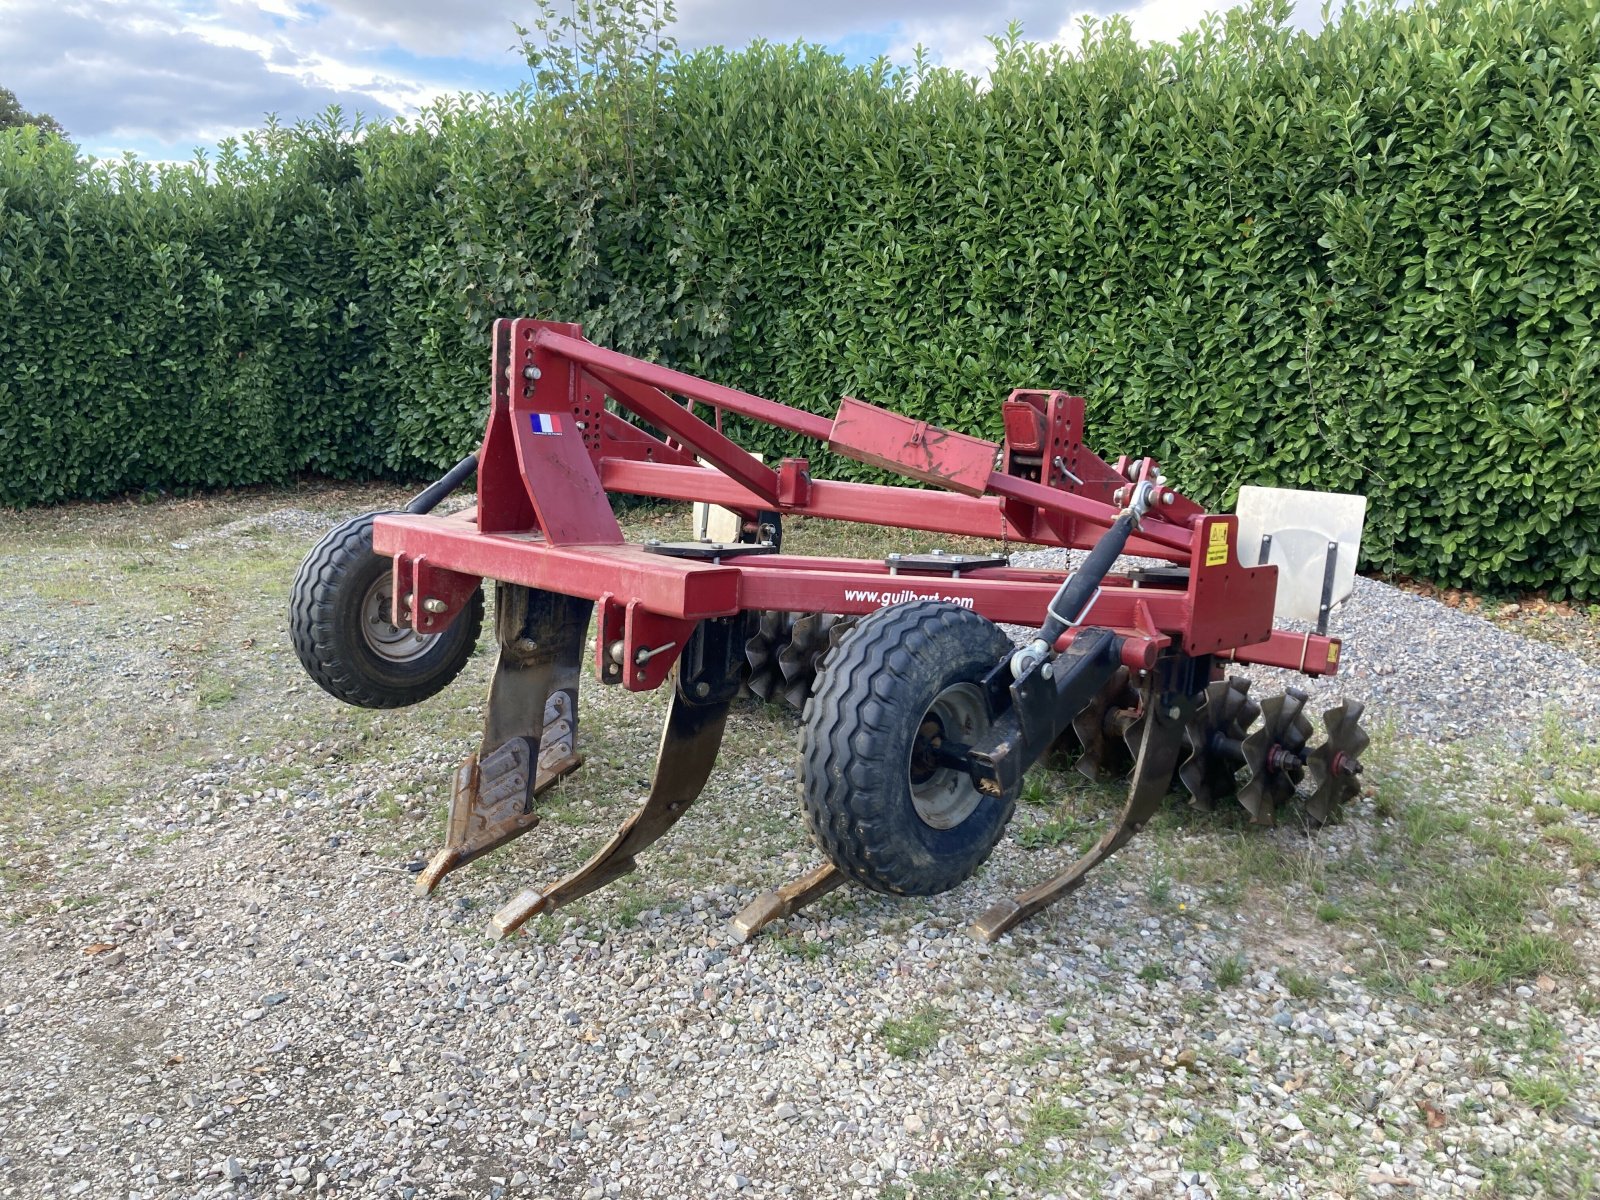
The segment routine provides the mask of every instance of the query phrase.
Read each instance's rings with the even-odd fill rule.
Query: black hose
[[[1097,541],[1078,570],[1066,579],[1051,602],[1038,637],[1051,647],[1068,627],[1080,621],[1116,560],[1121,555],[1132,532],[1137,518],[1132,512],[1124,512]]]
[[[428,513],[456,489],[477,470],[478,456],[474,453],[463,459],[441,478],[420,493],[406,505],[405,512],[418,515]]]

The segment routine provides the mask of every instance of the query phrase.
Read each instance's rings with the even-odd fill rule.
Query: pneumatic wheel
[[[969,746],[983,738],[991,722],[982,680],[1012,649],[1010,641],[990,620],[941,600],[919,600],[879,610],[860,620],[825,661],[817,690],[807,706],[803,734],[801,789],[807,822],[814,840],[844,874],[872,890],[899,895],[930,895],[947,891],[966,879],[988,858],[1013,813],[1016,793],[993,797],[980,792],[965,772],[940,760],[938,752],[947,741]]]
[[[291,639],[302,665],[317,684],[341,701],[364,708],[395,708],[417,703],[439,692],[459,674],[477,643],[483,621],[484,601],[481,586],[447,628],[434,635],[391,623],[392,560],[372,550],[373,521],[379,512],[354,517],[327,534],[302,562],[291,589],[289,619]]]

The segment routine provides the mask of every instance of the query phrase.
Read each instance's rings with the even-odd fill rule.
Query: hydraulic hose
[[[1154,486],[1142,481],[1134,487],[1131,501],[1090,550],[1082,564],[1064,581],[1050,603],[1038,636],[1029,644],[1014,653],[1011,660],[1012,677],[1019,679],[1046,659],[1060,635],[1083,619],[1104,581],[1153,499]]]
[[[1121,555],[1138,521],[1138,515],[1131,509],[1124,511],[1097,541],[1077,570],[1064,581],[1049,606],[1038,637],[1049,646],[1053,646],[1062,633],[1082,619],[1115,562]]]
[[[406,505],[405,511],[410,514],[419,515],[428,513],[455,490],[477,470],[478,457],[475,452],[463,459],[441,478],[421,492]]]

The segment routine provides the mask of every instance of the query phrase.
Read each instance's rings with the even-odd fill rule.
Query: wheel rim
[[[937,761],[936,752],[946,740],[970,746],[986,733],[990,724],[984,693],[973,683],[958,683],[941,690],[921,720],[912,748],[908,769],[911,800],[917,815],[928,826],[941,830],[953,828],[967,819],[983,798],[967,773]]]
[[[409,662],[426,653],[441,635],[418,633],[409,627],[396,625],[391,622],[392,577],[386,570],[369,588],[361,607],[360,623],[363,640],[376,655],[390,662]]]

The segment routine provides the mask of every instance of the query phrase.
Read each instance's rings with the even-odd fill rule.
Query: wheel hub
[[[426,653],[439,635],[419,633],[408,627],[395,625],[391,619],[393,590],[391,577],[386,573],[371,584],[362,604],[360,626],[364,643],[383,659],[394,662],[411,661]]]
[[[987,732],[990,724],[983,691],[973,683],[958,683],[944,689],[935,699],[921,721],[907,765],[912,803],[919,818],[933,829],[951,829],[968,818],[983,798],[967,773],[943,763],[940,751],[947,741],[971,746]]]

